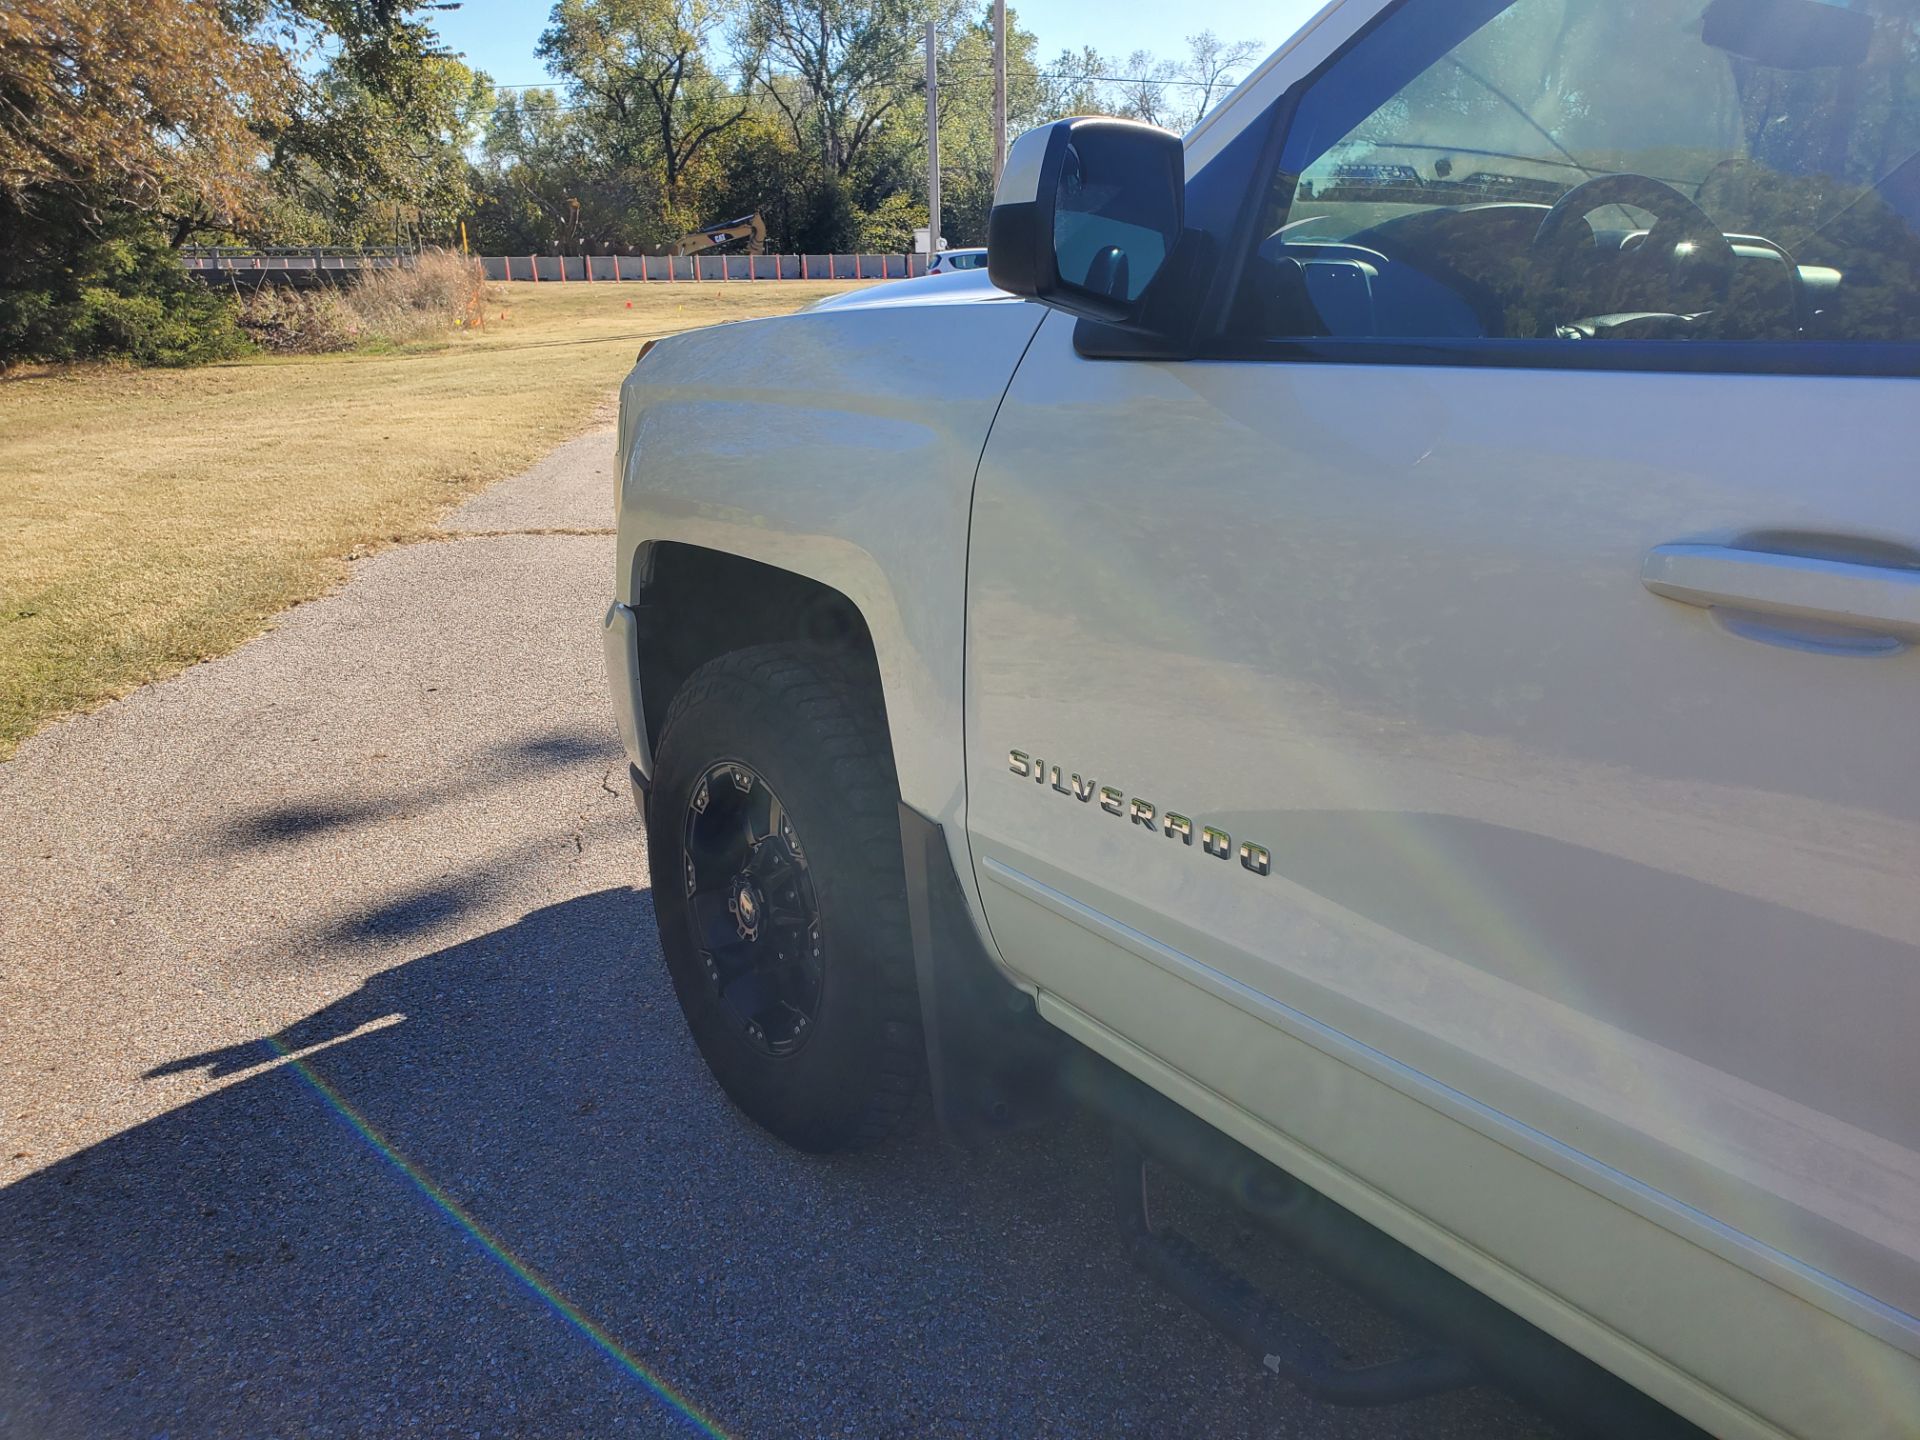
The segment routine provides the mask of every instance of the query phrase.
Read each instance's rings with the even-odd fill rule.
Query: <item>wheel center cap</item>
[[[743,938],[756,938],[761,911],[760,903],[754,888],[748,880],[737,880],[732,901],[732,908]]]

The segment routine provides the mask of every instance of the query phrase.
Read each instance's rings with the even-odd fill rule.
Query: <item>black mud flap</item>
[[[912,939],[932,1102],[944,1134],[966,1145],[1057,1110],[1062,1096],[1055,1077],[1071,1042],[1036,1017],[1031,999],[1005,979],[983,949],[953,866],[943,828],[903,803],[899,810]]]

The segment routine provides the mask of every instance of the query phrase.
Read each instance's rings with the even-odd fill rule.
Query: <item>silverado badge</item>
[[[1184,814],[1159,808],[1156,804],[1077,773],[1063,773],[1062,765],[1052,765],[1015,749],[1009,753],[1009,768],[1012,774],[1028,779],[1090,807],[1097,798],[1099,809],[1154,834],[1179,841],[1185,847],[1194,847],[1197,836],[1200,849],[1207,855],[1224,860],[1237,856],[1243,869],[1257,876],[1271,874],[1271,854],[1265,846],[1243,840],[1236,848],[1231,834],[1212,825],[1199,824]]]

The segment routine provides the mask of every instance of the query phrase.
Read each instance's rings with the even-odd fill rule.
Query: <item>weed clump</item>
[[[310,354],[426,342],[479,320],[487,301],[487,283],[477,260],[434,249],[411,257],[395,268],[369,272],[353,284],[336,289],[306,291],[264,285],[243,301],[240,326],[259,348],[275,353]]]
[[[313,354],[352,349],[360,340],[363,326],[344,297],[338,290],[301,291],[287,286],[262,285],[242,302],[239,323],[249,339],[263,351],[281,354]]]
[[[487,300],[487,283],[479,261],[441,249],[421,253],[402,266],[371,272],[343,294],[364,328],[363,338],[401,344],[429,339],[479,319]]]

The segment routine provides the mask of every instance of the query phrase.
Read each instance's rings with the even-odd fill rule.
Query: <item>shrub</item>
[[[29,240],[40,242],[0,280],[0,368],[17,360],[72,361],[120,356],[146,365],[186,365],[234,356],[249,349],[231,298],[195,282],[150,224],[138,217],[109,218],[97,232],[88,232],[75,225],[64,233],[34,234]]]
[[[0,258],[0,369],[21,360],[61,362],[121,357],[143,365],[185,365],[232,357],[258,347],[277,353],[325,353],[372,343],[406,344],[436,338],[481,317],[487,300],[487,285],[479,261],[444,251],[425,251],[395,269],[371,272],[347,289],[306,291],[264,284],[246,296],[192,278],[149,220],[129,215],[111,219],[97,232],[76,222],[62,226],[43,223],[22,249]]]

